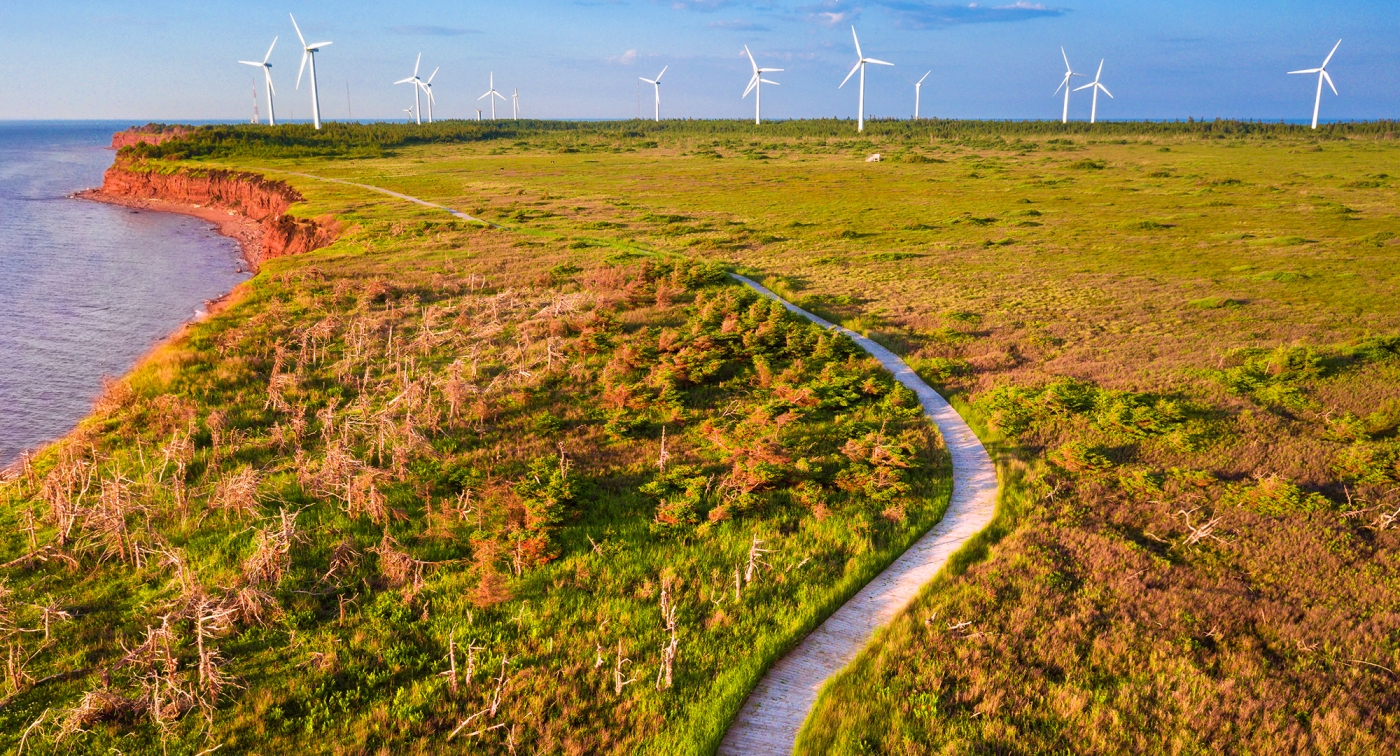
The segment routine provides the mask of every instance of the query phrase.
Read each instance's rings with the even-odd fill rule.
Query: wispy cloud
[[[658,2],[662,2],[677,10],[690,10],[710,12],[735,4],[735,0],[655,0]]]
[[[740,31],[769,31],[771,27],[753,22],[736,19],[732,20],[725,20],[712,22],[708,24],[709,28]]]
[[[411,36],[459,36],[483,33],[478,30],[465,28],[430,25],[398,25],[389,28],[391,32],[398,35]]]
[[[964,5],[918,2],[914,0],[874,0],[875,4],[882,6],[894,13],[900,24],[916,28],[935,28],[966,24],[1015,22],[1043,18],[1064,16],[1069,10],[1021,0],[1008,5],[985,6],[978,3]]]
[[[613,56],[607,59],[608,62],[622,65],[630,65],[636,62],[639,53],[635,49],[631,49],[619,55]]]

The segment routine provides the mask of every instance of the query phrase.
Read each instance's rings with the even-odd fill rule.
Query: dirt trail
[[[371,185],[363,184],[341,179],[329,178],[279,169],[254,169],[268,173],[278,173],[321,181],[351,186],[386,195],[423,206],[442,210],[458,218],[469,222],[480,223],[490,226],[494,225],[463,212],[414,197]]]
[[[821,326],[844,333],[882,363],[898,381],[918,395],[926,415],[937,425],[952,458],[954,479],[953,497],[941,521],[770,669],[746,701],[721,743],[720,755],[765,756],[791,753],[798,733],[827,679],[851,662],[878,629],[899,613],[967,540],[989,524],[994,514],[998,484],[995,466],[977,436],[950,405],[895,354],[866,337],[833,324],[792,305],[749,278],[732,275],[737,280]]]

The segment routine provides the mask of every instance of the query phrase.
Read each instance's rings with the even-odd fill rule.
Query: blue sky
[[[534,117],[626,118],[637,115],[638,76],[653,77],[664,65],[663,117],[752,117],[752,100],[740,100],[749,72],[742,45],[750,45],[762,65],[786,68],[763,94],[766,117],[855,117],[856,91],[836,88],[855,59],[849,26],[857,25],[866,54],[898,65],[869,71],[867,113],[906,118],[913,108],[913,80],[932,70],[924,89],[923,115],[964,118],[1056,118],[1061,100],[1051,96],[1064,71],[1058,48],[1064,44],[1076,69],[1090,73],[1105,58],[1104,82],[1117,98],[1099,103],[1103,118],[1309,118],[1316,79],[1285,75],[1288,70],[1318,66],[1337,39],[1345,40],[1330,67],[1342,97],[1324,96],[1323,119],[1369,119],[1400,116],[1400,4],[1393,0],[1172,0],[990,0],[973,4],[902,0],[511,0],[421,0],[405,3],[298,0],[232,2],[173,0],[7,0],[0,29],[0,119],[99,118],[154,120],[243,119],[250,117],[254,69],[236,65],[237,59],[260,59],[274,36],[281,36],[272,58],[280,117],[310,117],[307,83],[294,90],[299,54],[287,12],[295,13],[309,39],[335,41],[318,59],[324,116],[343,119],[348,103],[357,118],[397,118],[412,100],[411,88],[391,83],[410,74],[417,52],[424,53],[424,75],[441,66],[435,85],[438,117],[474,117],[490,71],[506,96],[519,87],[523,114]],[[1088,92],[1076,94],[1072,115],[1088,118]],[[642,92],[643,110],[650,113],[650,93]]]

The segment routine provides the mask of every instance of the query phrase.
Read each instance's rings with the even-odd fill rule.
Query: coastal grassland
[[[336,244],[314,253],[271,260],[222,313],[191,328],[105,392],[87,421],[5,481],[0,537],[0,750],[94,753],[428,753],[468,748],[486,753],[708,753],[765,667],[937,521],[948,501],[948,460],[913,396],[847,339],[831,335],[735,284],[711,261],[480,226],[351,187],[292,178],[307,199],[294,213],[336,216],[346,231]]]
[[[1104,753],[1140,750],[1363,753],[1396,749],[1400,644],[1400,440],[1400,334],[1397,195],[1400,153],[1388,124],[1322,130],[1223,124],[1081,126],[876,123],[863,138],[817,124],[764,127],[678,124],[495,130],[423,146],[404,139],[370,159],[323,158],[309,172],[366,181],[468,210],[515,233],[562,242],[575,251],[676,252],[737,264],[798,303],[882,340],[1002,439],[1015,490],[1002,535],[955,579],[941,580],[826,693],[803,738],[802,752],[1058,751]],[[297,166],[227,149],[204,160],[242,166]]]

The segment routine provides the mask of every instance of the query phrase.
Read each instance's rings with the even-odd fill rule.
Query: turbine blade
[[[484,94],[478,98],[478,101],[485,99],[490,96],[491,92],[487,92],[489,93]]]
[[[422,55],[420,51],[417,57],[414,70],[413,75],[416,79],[421,63],[421,59]]]
[[[860,47],[857,34],[854,26],[852,26],[852,31],[856,49],[857,50],[858,58],[863,58],[864,57]]]
[[[298,73],[296,89],[299,89],[300,82],[302,78],[310,52],[304,49],[300,67]]]
[[[277,42],[280,37],[274,37],[274,39],[268,50],[266,55],[265,55],[263,63],[266,64],[270,57]]]
[[[659,82],[664,75],[665,72],[669,69],[669,65],[666,65],[656,78],[656,81]]]
[[[293,15],[289,13],[289,17],[290,17],[300,41],[304,49],[306,46],[304,36],[302,35]]]
[[[655,85],[659,82],[649,79],[643,77],[639,77],[639,80],[651,84]]]
[[[930,74],[931,76],[931,71],[928,71],[918,82],[920,85],[927,79]]]
[[[325,42],[319,42],[308,46],[309,49],[313,50],[318,50],[321,48],[329,46],[334,43],[327,41]]]
[[[838,89],[843,88],[845,83],[847,83],[850,79],[863,64],[865,62],[862,60],[855,65],[846,78],[845,78],[840,86],[838,86]]]
[[[1288,72],[1289,75],[1308,74],[1313,74],[1321,72],[1322,69],[1309,69],[1305,70],[1292,71]]]
[[[1339,92],[1337,90],[1333,81],[1328,73],[1325,70],[1321,72],[1321,75],[1326,81],[1334,93],[1334,95],[1339,96]]]
[[[273,86],[273,81],[271,76],[270,67],[264,67],[265,75],[265,81],[269,92],[274,96],[276,96],[275,88]]]
[[[1072,72],[1072,67],[1069,62],[1067,58],[1067,54],[1062,45],[1061,49],[1063,58],[1066,65],[1067,72]]]
[[[1067,73],[1065,77],[1055,91],[1052,97],[1057,96],[1061,90],[1070,85],[1070,77]]]
[[[1096,84],[1101,91],[1112,99],[1114,98],[1110,91],[1101,84]]]
[[[1092,88],[1097,85],[1094,83],[1090,83],[1074,89],[1073,91],[1079,91]]]
[[[495,96],[505,102],[507,98],[506,98],[498,92],[497,92],[492,91]]]
[[[759,73],[759,69],[753,56],[746,44],[744,48],[747,55],[750,60],[755,73]]]
[[[411,83],[415,81],[414,77],[402,79],[393,83],[397,85],[405,83]]]
[[[740,99],[746,99],[747,97],[758,85],[761,80],[756,75],[749,83]]]
[[[1327,57],[1322,65],[1322,68],[1325,69],[1330,62],[1335,53],[1341,44],[1341,40],[1339,40]]]
[[[430,76],[426,83],[430,85],[433,79],[440,68],[440,67],[434,69],[433,73]]]
[[[764,79],[761,79],[760,82],[775,86],[779,86],[781,85],[777,82]]]
[[[1102,58],[1094,81],[1098,81],[1101,77],[1101,76],[1105,61]]]
[[[893,66],[895,64],[875,59],[866,59],[865,62],[869,64],[883,65],[888,66]]]
[[[776,68],[761,68],[757,69],[757,73],[763,73],[782,72],[786,69]]]
[[[251,61],[245,61],[241,60],[236,62],[240,64],[256,67],[263,67],[263,64]]]

